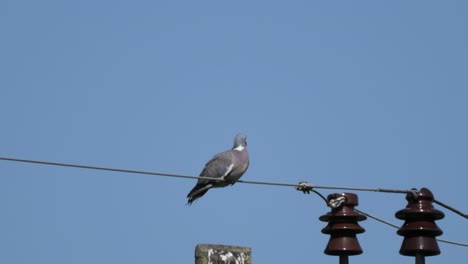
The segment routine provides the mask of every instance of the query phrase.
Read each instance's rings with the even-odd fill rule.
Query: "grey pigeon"
[[[204,179],[199,179],[197,183],[187,196],[188,200],[188,205],[190,205],[196,200],[204,195],[209,189],[223,187],[234,184],[246,171],[249,165],[249,155],[247,149],[246,135],[240,133],[236,135],[232,149],[215,155],[210,161],[208,161],[203,170],[199,176],[204,177],[224,179],[226,181],[219,181]]]

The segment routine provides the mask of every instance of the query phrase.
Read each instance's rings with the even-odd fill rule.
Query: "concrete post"
[[[251,264],[251,248],[246,247],[230,246],[225,245],[203,244],[197,244],[195,251],[195,264]]]

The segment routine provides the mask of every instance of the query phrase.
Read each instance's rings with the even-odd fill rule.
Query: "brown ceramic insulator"
[[[443,219],[444,213],[434,208],[433,205],[434,196],[430,190],[426,188],[422,188],[419,192],[415,190],[415,194],[411,193],[407,194],[406,199],[408,203],[405,209],[398,211],[395,215],[397,219],[405,220],[404,224],[397,232],[398,235],[405,236],[399,253],[406,256],[414,256],[418,255],[427,256],[432,256],[440,254],[440,250],[435,237],[439,236],[444,232],[435,224],[435,220]]]
[[[321,216],[320,220],[329,223],[326,227],[322,229],[322,233],[329,234],[331,236],[324,253],[330,255],[357,255],[363,252],[357,239],[356,234],[365,232],[365,230],[356,222],[365,220],[367,216],[357,213],[353,208],[358,205],[358,195],[351,193],[336,194],[338,193],[328,195],[327,200],[329,201],[344,196],[345,200],[343,204],[336,208],[332,208],[331,212]]]

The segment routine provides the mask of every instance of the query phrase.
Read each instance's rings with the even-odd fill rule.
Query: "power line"
[[[401,228],[400,227],[392,223],[367,213],[355,208],[354,209],[355,211],[364,215],[370,218],[387,225],[393,227],[397,229]],[[435,239],[438,241],[444,243],[456,245],[461,246],[468,247],[468,243],[457,242],[443,239]]]
[[[107,171],[119,172],[124,173],[141,174],[157,176],[161,176],[181,178],[198,179],[198,177],[194,176],[174,174],[166,173],[152,172],[136,170],[122,169],[106,167],[94,166],[84,165],[65,163],[53,162],[34,160],[14,158],[0,157],[0,160],[28,163],[55,166],[68,167],[84,169],[98,170]],[[220,180],[218,179],[212,179],[213,180]],[[212,178],[208,178],[206,179],[210,179]]]
[[[24,159],[3,157],[0,157],[0,160],[18,162],[38,164],[45,165],[66,167],[95,170],[110,171],[123,173],[127,173],[148,175],[170,177],[192,179],[203,179],[219,181],[224,181],[224,179],[176,174],[144,171],[95,166],[84,165],[64,163],[44,161]],[[296,189],[304,191],[312,191],[318,195],[326,202],[326,198],[321,194],[313,189],[349,190],[356,191],[381,192],[390,193],[414,193],[414,190],[401,190],[395,189],[373,188],[362,188],[346,187],[328,186],[308,185],[305,181],[297,184],[271,182],[253,181],[239,180],[240,183],[275,186],[292,187],[296,187]],[[398,226],[377,217],[371,215],[360,210],[354,209],[358,212],[377,221],[396,228],[400,228]],[[468,216],[460,211],[438,200],[434,200],[434,202],[468,219]],[[441,242],[456,245],[468,247],[468,244],[441,239],[436,239]]]
[[[387,225],[398,229],[400,227],[392,223],[382,219],[369,214],[362,211],[358,209],[354,208],[354,210],[370,218]]]
[[[75,164],[55,162],[44,161],[25,159],[5,157],[0,157],[0,160],[16,162],[30,163],[35,164],[76,168],[85,169],[107,171],[111,171],[115,172],[137,174],[167,177],[194,179],[204,179],[216,181],[225,181],[224,179],[205,177],[169,173],[153,172],[137,170],[123,169],[106,167]],[[384,189],[386,188],[359,188],[353,187],[331,186],[308,185],[306,182],[308,188],[313,189],[343,190],[352,191],[382,192],[385,193],[414,193],[414,190]],[[248,184],[264,185],[288,187],[304,187],[302,183],[297,184],[270,182],[258,181],[238,180],[237,182]],[[467,219],[468,215],[448,205],[437,200],[433,200],[438,204],[455,213]]]
[[[436,199],[434,199],[434,202],[439,205],[447,209],[452,211],[453,212],[460,215],[461,216],[468,219],[468,214],[465,214],[460,211],[461,210],[455,209],[455,208],[444,203]]]
[[[192,179],[204,179],[218,181],[225,181],[224,179],[186,175],[169,173],[153,172],[146,171],[125,169],[106,167],[75,164],[56,162],[43,161],[35,160],[14,158],[4,157],[0,157],[0,160],[16,162],[30,163],[37,164],[54,166],[69,167],[75,168],[96,170],[109,171],[124,173],[140,174],[147,175],[167,177],[183,178]],[[394,189],[372,188],[338,187],[340,186],[325,186],[313,185],[312,188],[317,189],[345,190],[360,191],[378,192],[399,193],[411,193],[411,190],[398,190]],[[300,185],[298,184],[283,183],[273,182],[255,181],[241,180],[236,181],[240,183],[250,184],[265,185],[275,186],[292,187],[296,187]]]

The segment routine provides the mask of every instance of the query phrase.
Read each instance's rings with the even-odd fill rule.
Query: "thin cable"
[[[64,163],[34,160],[4,157],[0,157],[0,160],[16,162],[31,163],[45,165],[67,167],[96,170],[109,171],[124,173],[140,174],[158,176],[193,179],[203,179],[217,181],[225,181],[224,179],[177,174],[169,173],[153,172],[136,170],[122,169],[106,167],[84,165]],[[374,188],[359,188],[351,187],[329,186],[320,186],[309,186],[315,189],[344,190],[353,191],[381,192],[388,193],[414,193],[414,190],[400,190],[396,189]],[[237,182],[248,184],[267,185],[274,186],[297,187],[301,185],[295,184],[271,182],[252,181],[242,180],[238,180]],[[468,214],[464,214],[458,210],[439,201],[435,200],[435,202],[448,209],[460,215],[466,219]]]
[[[382,219],[369,214],[362,211],[358,209],[354,208],[354,210],[368,217],[384,224],[388,225],[397,229],[401,228],[400,227],[392,223]],[[461,246],[468,247],[468,243],[464,243],[458,242],[442,239],[435,239],[440,242],[445,243]]]
[[[158,176],[171,177],[193,179],[204,179],[218,181],[225,181],[224,179],[186,175],[168,173],[154,172],[135,170],[123,169],[106,167],[74,164],[55,162],[44,161],[25,159],[2,157],[0,157],[0,160],[16,162],[30,163],[37,164],[54,166],[69,167],[75,168],[97,170],[118,172],[125,173],[140,174]],[[315,189],[349,190],[356,191],[382,192],[395,193],[408,193],[413,192],[410,190],[397,190],[393,189],[373,188],[358,188],[350,187],[328,186],[317,186],[311,186]],[[296,187],[299,185],[297,184],[283,183],[273,182],[253,181],[243,180],[239,180],[236,182],[248,184],[267,185],[275,186]]]
[[[386,221],[382,219],[369,214],[362,211],[358,209],[354,208],[354,210],[368,217],[377,221],[393,227],[398,229],[400,227],[390,222]]]
[[[331,186],[326,186],[312,185],[310,186],[314,189],[320,189],[341,190],[361,191],[374,192],[395,193],[411,193],[414,191],[410,190],[387,189],[381,188],[359,188],[353,187]],[[300,185],[298,184],[279,183],[271,182],[253,181],[243,180],[238,180],[237,182],[245,183],[249,184],[270,185],[279,186],[296,187]]]
[[[468,247],[468,244],[466,243],[464,243],[453,241],[442,239],[437,239],[437,241],[445,243],[450,244],[461,246]]]
[[[207,177],[200,177],[188,175],[184,175],[167,173],[152,172],[136,170],[123,169],[104,167],[84,165],[71,164],[67,163],[49,162],[45,161],[31,160],[14,158],[10,158],[0,157],[0,160],[19,162],[30,163],[46,165],[77,168],[84,169],[98,170],[107,171],[119,172],[124,173],[141,174],[157,176],[174,177],[178,178],[199,179],[199,178],[218,181],[224,181],[224,179],[213,178]]]
[[[310,190],[319,196],[325,203],[328,207],[329,205],[329,204],[326,197],[319,192],[314,190]]]
[[[468,214],[465,214],[458,210],[442,202],[435,199],[434,198],[434,202],[439,205],[463,217],[468,219]]]

